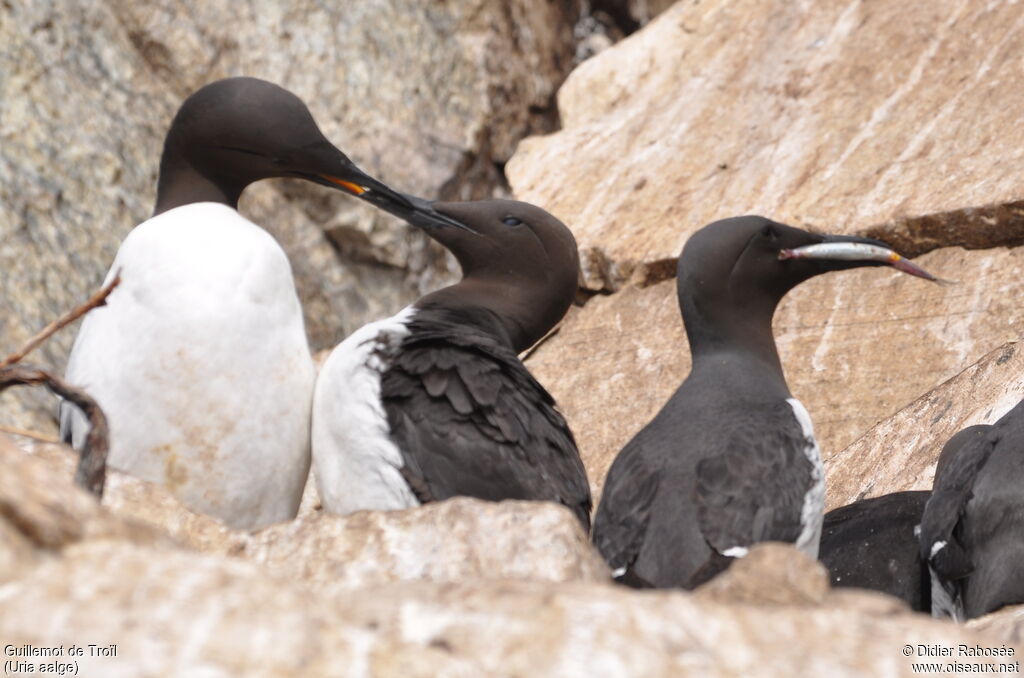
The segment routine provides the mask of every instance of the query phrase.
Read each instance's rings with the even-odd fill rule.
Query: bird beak
[[[317,174],[318,182],[344,191],[362,199],[385,211],[401,218],[412,225],[426,229],[442,227],[452,227],[473,232],[469,227],[459,221],[435,211],[431,201],[398,192],[352,166],[346,168],[346,178],[325,174]]]
[[[779,252],[778,260],[802,259],[847,262],[844,267],[853,267],[867,265],[887,265],[911,275],[935,282],[944,282],[878,241],[854,236],[823,236],[823,242],[792,249],[784,249]]]

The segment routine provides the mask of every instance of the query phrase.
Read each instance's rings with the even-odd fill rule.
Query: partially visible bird
[[[936,471],[932,494],[925,508],[920,532],[920,553],[931,571],[932,615],[962,621],[984,615],[1007,605],[1024,603],[1024,480],[1024,402],[1021,402],[991,426],[975,426],[962,430],[946,444]]]
[[[236,211],[239,196],[250,183],[271,177],[298,177],[349,193],[398,214],[446,224],[448,220],[364,174],[322,135],[306,106],[294,95],[274,84],[253,78],[231,78],[206,85],[185,100],[169,128],[162,153],[154,216],[136,227],[123,241],[106,279],[120,272],[121,282],[103,306],[86,316],[73,347],[66,372],[68,381],[95,397],[110,421],[110,466],[169,487],[190,508],[213,516],[234,528],[256,528],[295,516],[308,471],[310,410],[315,375],[289,261],[275,238]],[[88,423],[73,407],[61,406],[61,437],[81,447]]]
[[[579,265],[576,243],[569,229],[541,208],[515,201],[497,200],[461,203],[435,203],[432,207],[463,227],[445,226],[414,216],[409,219],[452,252],[462,266],[462,281],[425,296],[394,316],[362,327],[332,351],[317,380],[313,409],[313,451],[315,474],[324,508],[340,514],[367,509],[398,509],[460,495],[492,500],[515,499],[548,500],[566,505],[587,528],[591,504],[588,482],[572,434],[550,395],[531,375],[516,355],[533,345],[561,320],[575,297]]]
[[[836,587],[851,587],[879,591],[903,599],[914,611],[929,612],[931,607],[930,583],[925,562],[920,558],[917,533],[925,505],[931,493],[927,490],[898,492],[861,500],[825,513],[819,553],[821,561],[829,571],[831,584]]]
[[[677,291],[692,355],[692,372],[656,416],[622,450],[611,466],[595,518],[593,541],[621,582],[639,586],[692,588],[710,579],[755,543],[768,540],[791,542],[813,557],[817,557],[824,501],[823,467],[808,412],[788,391],[772,333],[772,318],[777,304],[791,288],[818,274],[860,266],[889,265],[929,279],[934,278],[877,241],[856,237],[819,235],[754,216],[726,219],[704,227],[687,241],[678,264]]]
[[[932,491],[904,491],[861,500],[833,510],[825,515],[819,558],[829,570],[832,585],[839,587],[854,587],[880,591],[903,599],[913,610],[929,613],[932,609],[932,584],[926,559],[922,558],[919,540],[922,518]],[[991,427],[982,425],[965,428],[949,439],[937,460],[935,478],[939,476],[966,444],[980,436],[984,436]]]

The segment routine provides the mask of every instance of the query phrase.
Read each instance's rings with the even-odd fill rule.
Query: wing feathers
[[[382,376],[381,395],[394,440],[409,470],[421,487],[410,485],[418,495],[422,492],[436,499],[465,495],[497,500],[510,498],[552,500],[568,506],[589,528],[590,488],[571,432],[548,394],[513,353],[488,334],[463,325],[416,317],[409,325],[410,333]]]

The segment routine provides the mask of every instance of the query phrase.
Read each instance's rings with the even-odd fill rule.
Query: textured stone
[[[234,559],[97,540],[71,547],[64,559],[42,565],[27,576],[0,588],[0,638],[13,645],[117,644],[117,657],[81,658],[78,675],[144,678],[150,676],[446,676],[681,677],[830,675],[879,677],[912,675],[910,659],[900,653],[905,643],[998,646],[1002,640],[929,618],[851,604],[753,606],[710,602],[684,592],[636,592],[604,584],[528,582],[408,583],[362,589],[334,597],[261,572],[255,565]]]
[[[314,586],[318,591],[344,590],[406,580],[449,581],[513,579],[548,581],[605,581],[611,577],[603,560],[592,547],[577,520],[566,508],[552,503],[513,501],[496,503],[461,497],[408,510],[387,512],[367,511],[341,517],[321,512],[314,491],[305,498],[298,519],[253,532],[230,530],[212,518],[187,510],[166,488],[110,469],[102,503],[106,510],[120,519],[166,535],[184,547],[243,558],[263,564],[268,571]],[[73,452],[63,445],[34,445],[31,452],[36,469],[54,477],[70,477],[74,470]],[[45,494],[50,482],[41,475],[31,479],[37,493]],[[49,504],[61,506],[62,495],[45,498]]]
[[[937,460],[946,441],[959,430],[975,424],[992,424],[1024,398],[1024,347],[1017,341],[998,347],[952,378],[941,384],[869,430],[855,442],[834,456],[827,465],[827,508],[831,509],[860,499],[906,490],[928,490],[932,488]]]
[[[0,435],[0,519],[0,583],[19,576],[45,559],[53,556],[72,544],[89,539],[111,538],[137,541],[141,543],[171,543],[159,531],[129,520],[123,520],[100,506],[93,496],[73,484],[75,461],[71,449],[63,448],[68,461],[57,463],[27,454],[20,449],[4,434]]]
[[[366,511],[343,517],[320,512],[283,525],[269,528],[239,541],[230,552],[265,564],[268,569],[290,579],[301,580],[321,591],[344,590],[401,581],[460,582],[483,579],[510,579],[559,582],[570,581],[608,581],[610,572],[569,510],[553,503],[513,501],[496,503],[467,498],[457,498],[412,509],[392,512]]]
[[[221,0],[197,4],[179,1],[79,3],[45,0],[0,4],[0,268],[4,293],[0,299],[0,354],[15,346],[97,287],[125,234],[151,213],[160,151],[165,130],[181,100],[198,86],[222,76],[245,74],[276,81],[305,99],[326,134],[363,167],[401,189],[430,197],[469,198],[505,191],[501,168],[521,136],[549,128],[551,97],[571,65],[578,0],[459,0],[427,4],[412,0],[373,0],[337,5],[313,1],[241,5]],[[299,182],[263,182],[244,195],[240,211],[275,234],[290,256],[314,348],[331,346],[356,327],[397,310],[424,290],[451,279],[458,270],[453,260],[421,234],[337,192]],[[52,405],[20,390],[0,397],[4,422],[52,430]],[[61,369],[75,332],[69,329],[43,346],[37,361]]]
[[[966,621],[966,627],[975,630],[984,632],[989,638],[997,638],[1006,643],[1019,646],[1024,645],[1024,604],[1005,608],[989,614],[983,617],[973,619]]]
[[[1024,248],[971,251],[947,247],[920,257],[918,263],[942,276],[959,280],[958,285],[940,286],[890,270],[869,268],[819,276],[801,285],[783,299],[774,319],[775,334],[791,391],[809,410],[828,470],[828,460],[882,420],[1003,343],[1024,335],[1024,310],[1017,301],[1024,296]],[[566,319],[557,335],[539,347],[527,361],[534,374],[552,392],[574,431],[596,495],[617,452],[648,422],[687,375],[691,363],[672,279],[644,288],[629,286],[610,296],[596,296]]]
[[[516,196],[542,205],[572,225],[583,252],[585,285],[592,290],[617,289],[629,281],[651,282],[665,275],[688,235],[713,219],[756,212],[796,225],[883,235],[916,255],[940,246],[986,247],[1024,242],[1024,141],[1017,111],[1024,107],[1024,78],[1015,46],[1024,18],[1016,4],[942,0],[927,3],[791,2],[784,0],[681,0],[640,31],[575,68],[557,95],[563,129],[554,135],[524,140],[506,168]]]
[[[723,573],[697,589],[695,595],[699,598],[723,603],[753,605],[821,605],[829,592],[829,581],[827,572],[822,564],[799,551],[791,545],[774,542],[766,542],[752,546],[747,556],[737,560]]]

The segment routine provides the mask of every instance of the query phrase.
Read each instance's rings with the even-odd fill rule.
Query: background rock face
[[[758,212],[794,225],[901,235],[893,242],[916,254],[936,247],[962,244],[974,247],[1023,241],[1021,153],[1024,144],[1016,111],[1024,102],[1018,56],[1013,46],[1024,19],[1016,4],[942,1],[908,7],[892,3],[846,2],[801,3],[717,0],[681,0],[644,29],[577,68],[557,94],[563,130],[522,144],[507,170],[516,196],[541,204],[571,222],[585,254],[584,276],[588,289],[617,289],[629,281],[649,281],[665,275],[661,262],[675,258],[689,234],[712,219]]]
[[[191,92],[213,79],[242,74],[265,78],[292,90],[307,103],[326,135],[367,171],[405,191],[431,198],[468,199],[506,193],[501,168],[522,136],[552,126],[551,98],[570,67],[574,49],[572,28],[581,8],[576,0],[457,0],[433,4],[408,0],[372,0],[334,5],[311,1],[241,5],[220,0],[199,5],[176,1],[140,3],[111,0],[100,3],[49,1],[0,5],[0,267],[4,282],[0,311],[0,354],[12,349],[58,314],[83,300],[101,281],[124,235],[152,212],[162,138],[179,103]],[[420,293],[458,275],[457,265],[419,233],[337,192],[298,182],[263,182],[244,194],[240,211],[272,232],[287,250],[294,270],[314,349],[330,347],[363,323],[396,311]],[[0,398],[4,421],[46,427],[51,405],[16,394]],[[37,360],[62,368],[74,331],[67,331],[45,346]]]
[[[573,228],[581,247],[584,287],[600,293],[569,316],[558,333],[531,355],[528,364],[558,400],[575,432],[596,492],[617,452],[655,414],[689,371],[689,356],[675,295],[675,265],[683,243],[696,229],[717,218],[752,213],[827,232],[862,233],[886,239],[931,271],[959,283],[945,288],[878,268],[822,276],[800,286],[784,299],[775,318],[775,331],[791,391],[809,408],[826,462],[877,423],[1024,331],[1021,249],[1008,248],[1024,240],[1023,140],[1015,113],[985,102],[1024,96],[1024,76],[1010,44],[1024,17],[1017,6],[946,1],[908,8],[874,3],[699,2],[683,0],[657,17],[650,25],[576,68],[558,93],[561,131],[523,141],[507,168],[515,195],[559,213]],[[869,480],[850,477],[851,488]]]
[[[947,440],[959,430],[975,424],[993,424],[1024,398],[1024,352],[1019,342],[1011,342],[997,348],[957,375],[926,393],[903,409],[876,425],[830,460],[827,493],[827,510],[864,498],[905,490],[928,490],[932,488],[938,455]]]

